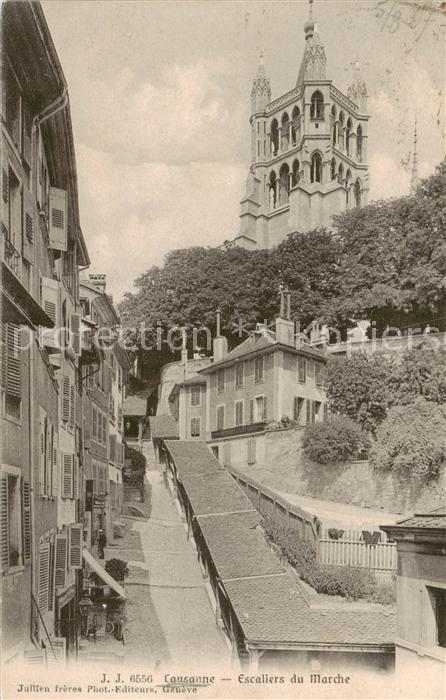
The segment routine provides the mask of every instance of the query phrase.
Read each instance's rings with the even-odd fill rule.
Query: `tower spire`
[[[413,149],[412,177],[411,178],[411,193],[414,194],[417,188],[419,180],[418,171],[418,163],[417,142],[418,144],[417,135],[417,116],[415,116],[414,134]]]
[[[305,40],[305,49],[297,80],[297,86],[301,85],[306,80],[324,80],[326,77],[326,59],[325,50],[318,33],[315,21],[313,17],[313,0],[309,0],[309,16],[307,21],[304,26]]]
[[[256,77],[254,79],[251,94],[251,102],[252,114],[263,111],[271,99],[271,89],[270,82],[266,75],[264,63],[264,55],[263,50],[261,50],[259,60]]]

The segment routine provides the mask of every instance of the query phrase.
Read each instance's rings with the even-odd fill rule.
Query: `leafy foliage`
[[[263,525],[266,534],[271,541],[278,546],[283,556],[297,571],[302,579],[310,585],[319,593],[341,596],[351,600],[363,599],[384,604],[389,604],[395,602],[395,585],[384,586],[378,583],[373,572],[369,570],[355,567],[336,567],[319,565],[316,560],[316,550],[311,543],[299,540],[296,531],[278,525],[271,518],[264,518]]]
[[[322,464],[327,464],[335,462],[343,462],[356,457],[362,449],[368,450],[370,443],[367,435],[363,432],[358,424],[348,417],[344,416],[334,416],[322,423],[308,424],[305,428],[302,444],[305,456],[312,461]]]
[[[399,476],[409,478],[417,476],[425,480],[433,479],[437,476],[441,467],[446,464],[446,411],[444,406],[418,398],[417,402],[391,408],[387,418],[377,432],[377,439],[372,448],[370,457],[372,465],[377,469],[394,472]]]
[[[122,582],[127,577],[128,577],[130,572],[126,561],[118,558],[112,558],[107,560],[105,564],[105,570],[114,580]]]

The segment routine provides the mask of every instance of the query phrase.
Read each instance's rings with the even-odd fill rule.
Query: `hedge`
[[[361,450],[368,450],[370,443],[368,436],[362,431],[361,427],[350,418],[343,416],[334,416],[322,423],[310,424],[305,427],[302,446],[305,456],[312,461],[321,464],[327,464],[339,462],[345,462],[358,456]]]

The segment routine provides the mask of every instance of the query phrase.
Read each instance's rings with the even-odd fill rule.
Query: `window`
[[[23,224],[22,207],[22,192],[21,183],[11,168],[7,167],[6,169],[2,169],[2,198],[3,202],[2,211],[2,228],[5,240],[4,257],[6,263],[16,276],[21,277],[21,257]]]
[[[315,362],[315,380],[316,386],[323,386],[324,384],[324,365],[320,362]]]
[[[428,587],[429,592],[434,615],[435,627],[435,644],[443,648],[446,648],[446,589],[432,587]]]
[[[324,120],[324,99],[322,94],[320,91],[316,91],[311,97],[310,116],[311,120]]]
[[[313,414],[313,411],[312,406],[313,402],[309,399],[306,399],[306,424],[309,424],[313,422],[312,418]]]
[[[322,159],[321,154],[317,152],[312,155],[311,162],[311,168],[310,173],[311,183],[316,183],[314,182],[322,183]]]
[[[306,380],[306,359],[303,357],[298,356],[298,381],[304,383]]]
[[[261,357],[259,357],[255,358],[255,382],[263,382],[264,378],[264,359],[262,355]]]
[[[244,384],[244,364],[241,362],[236,365],[235,370],[235,387],[236,389],[243,388]]]
[[[313,402],[314,410],[314,417],[313,422],[322,422],[322,413],[321,409],[322,403],[319,401],[315,401]]]
[[[1,367],[0,379],[2,388],[4,391],[4,400],[3,409],[4,415],[15,420],[20,420],[21,414],[21,374],[20,351],[20,330],[18,325],[9,323],[1,323],[1,335],[0,339],[1,347],[0,355]]]
[[[267,420],[267,396],[260,396],[255,398],[255,414],[256,422],[262,422]]]
[[[217,422],[217,430],[221,430],[224,429],[225,419],[225,409],[224,405],[222,405],[217,407],[217,416],[216,414]]]
[[[15,145],[20,151],[20,141],[21,131],[20,112],[21,108],[20,101],[20,89],[16,78],[8,62],[6,61],[3,90],[3,112],[5,119],[5,123],[7,130]]]
[[[225,386],[225,369],[220,369],[222,370],[218,370],[217,377],[217,389],[218,393],[220,393],[224,392]]]
[[[195,417],[191,419],[191,432],[190,430],[191,437],[200,437],[201,430],[200,423],[201,422],[199,417]]]
[[[362,128],[360,124],[357,129],[357,134],[356,147],[357,151],[356,156],[357,156],[357,160],[361,162],[362,160],[363,141]]]
[[[240,401],[236,401],[235,404],[235,426],[239,426],[243,425],[243,402],[242,400]]]
[[[199,385],[193,385],[191,388],[191,406],[200,406],[201,398],[201,386]]]
[[[293,417],[296,422],[300,423],[302,418],[304,402],[304,398],[300,397],[295,397],[294,400],[294,406]]]
[[[355,207],[358,208],[361,206],[362,193],[361,192],[361,185],[359,181],[356,181],[354,188],[355,203]]]

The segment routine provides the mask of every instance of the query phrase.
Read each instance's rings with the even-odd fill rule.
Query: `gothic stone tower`
[[[354,68],[353,79],[346,96],[326,76],[326,56],[312,14],[312,0],[310,0],[310,16],[305,26],[305,49],[295,88],[271,102],[271,87],[265,72],[262,56],[251,94],[251,108],[252,158],[244,196],[241,202],[240,230],[233,243],[249,249],[274,247],[292,231],[306,231],[319,226],[329,226],[333,214],[367,203],[368,190],[367,137],[367,88],[361,77],[358,62]]]

